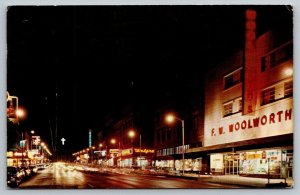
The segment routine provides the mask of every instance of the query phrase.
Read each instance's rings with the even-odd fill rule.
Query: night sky
[[[206,71],[223,61],[228,56],[242,48],[244,43],[244,11],[250,6],[176,6],[47,6],[29,6],[9,7],[7,14],[7,40],[8,46],[7,89],[11,95],[18,96],[20,105],[26,109],[27,116],[21,123],[22,128],[27,130],[34,129],[50,145],[50,129],[55,130],[55,117],[57,113],[58,140],[62,137],[66,138],[66,149],[77,151],[88,146],[88,130],[92,128],[95,133],[104,128],[104,118],[108,113],[115,112],[124,105],[133,104],[151,108],[163,99],[169,99],[175,104],[184,106],[188,98],[194,95],[196,89],[202,90],[204,76]],[[286,24],[286,19],[291,17],[292,13],[289,7],[283,6],[251,6],[258,11],[257,23],[258,27],[258,35],[271,28]]]

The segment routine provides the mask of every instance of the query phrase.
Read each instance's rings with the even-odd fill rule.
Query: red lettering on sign
[[[261,119],[261,124],[264,125],[267,123],[267,116],[265,115],[263,115]]]
[[[253,122],[254,127],[258,127],[259,123],[259,119],[261,118],[257,117],[259,118],[255,118],[254,117]]]
[[[292,113],[292,109],[288,110],[286,110],[285,113],[285,120],[291,120]]]
[[[277,112],[278,117],[278,121],[281,122],[281,116],[283,112],[284,111],[281,111]]]
[[[275,114],[273,113],[270,114],[270,119],[269,123],[272,124],[270,123],[275,123]]]
[[[247,127],[247,123],[244,119],[244,121],[242,121],[241,126],[242,129],[245,129]]]
[[[224,134],[223,127],[219,127],[219,132],[220,136],[222,134]]]
[[[235,125],[235,130],[238,131],[240,127],[240,123],[238,121]]]
[[[229,126],[229,132],[233,132],[233,126],[235,125],[231,124]]]
[[[252,128],[251,121],[249,118],[248,123],[248,127],[249,129]]]

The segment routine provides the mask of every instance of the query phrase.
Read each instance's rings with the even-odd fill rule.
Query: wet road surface
[[[36,189],[34,188],[47,189],[159,189],[163,188],[170,189],[183,189],[187,188],[191,189],[222,188],[241,188],[240,186],[221,184],[211,183],[199,180],[195,180],[180,178],[174,178],[166,176],[150,175],[141,175],[110,173],[106,173],[96,172],[92,173],[78,170],[73,167],[70,168],[63,163],[54,163],[53,166],[47,168],[41,171],[36,175],[20,184],[19,188]]]

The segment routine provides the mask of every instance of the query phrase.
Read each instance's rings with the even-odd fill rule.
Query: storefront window
[[[253,151],[240,153],[240,174],[244,174],[247,175],[251,174],[258,175],[272,175],[272,177],[280,177],[280,171],[281,157],[282,155],[281,150],[262,150],[260,151]]]

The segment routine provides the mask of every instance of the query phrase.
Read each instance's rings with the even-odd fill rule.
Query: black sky
[[[92,129],[96,132],[103,128],[103,117],[127,103],[135,103],[142,105],[152,106],[161,99],[170,99],[177,103],[184,104],[188,96],[192,96],[197,86],[201,91],[202,81],[206,71],[243,47],[244,27],[244,10],[250,6],[178,6],[17,6],[9,7],[7,14],[7,40],[8,46],[7,87],[10,94],[18,96],[20,103],[27,111],[27,117],[22,123],[25,129],[34,129],[50,143],[50,127],[55,130],[55,113],[57,113],[58,125],[58,138],[65,137],[67,141],[67,148],[76,150],[88,146],[88,129]],[[258,11],[258,34],[262,33],[268,29],[284,24],[291,19],[292,12],[285,6],[251,6]],[[57,90],[58,102],[55,96]]]

